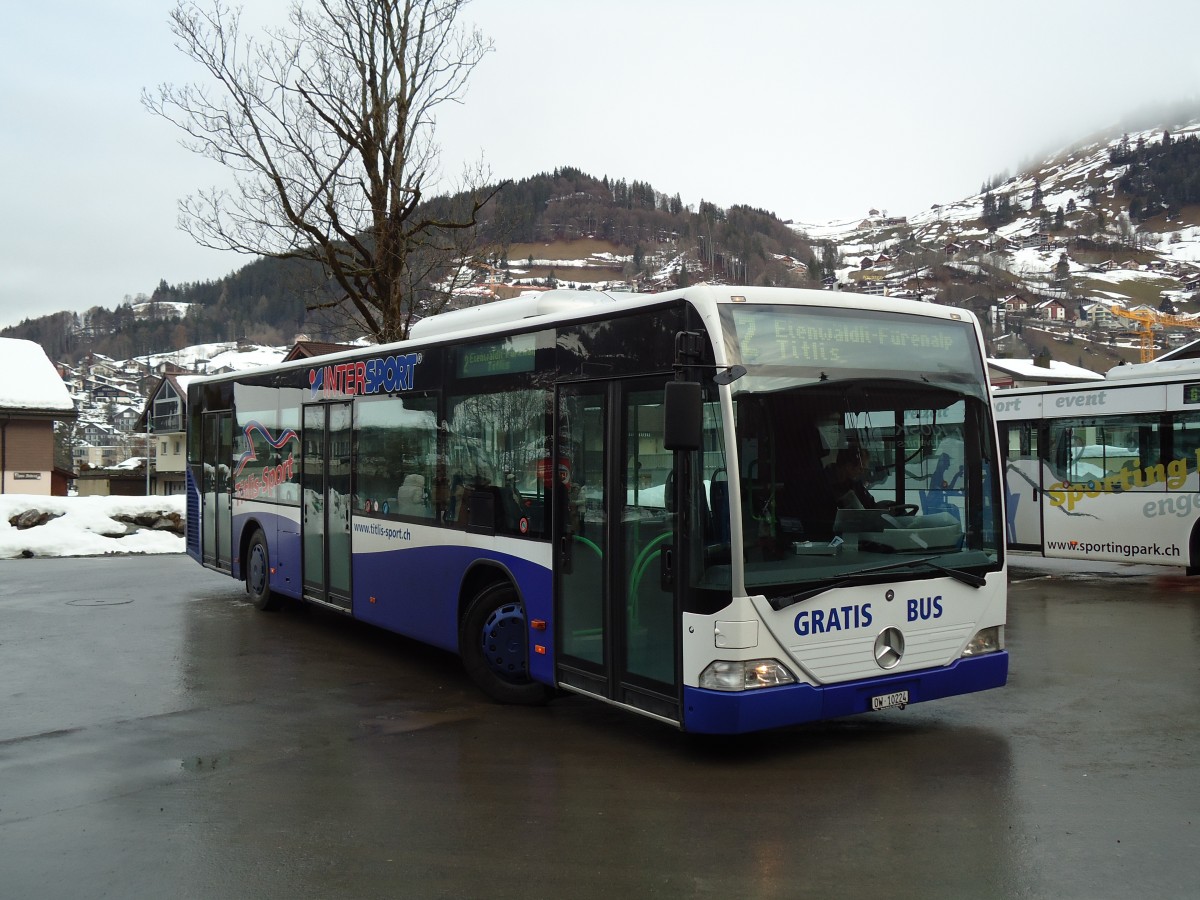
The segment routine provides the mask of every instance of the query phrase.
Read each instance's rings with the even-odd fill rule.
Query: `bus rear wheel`
[[[254,533],[248,546],[246,558],[246,589],[252,603],[257,609],[267,611],[278,608],[280,598],[270,590],[270,560],[267,542],[261,529]]]
[[[528,673],[528,628],[523,604],[510,584],[494,584],[481,591],[470,603],[461,622],[460,646],[465,668],[472,679],[489,697],[501,703],[528,705],[543,703],[550,697],[550,690],[544,685],[531,679]]]

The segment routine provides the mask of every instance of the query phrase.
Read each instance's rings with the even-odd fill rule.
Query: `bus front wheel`
[[[249,542],[246,558],[246,589],[252,603],[257,609],[266,611],[276,609],[279,604],[279,597],[270,590],[270,560],[268,546],[265,536],[261,530],[257,530]]]
[[[472,679],[490,698],[503,703],[528,705],[546,702],[550,692],[546,686],[531,679],[528,673],[528,628],[523,604],[510,584],[493,584],[480,592],[470,603],[461,623],[460,646],[465,668]]]

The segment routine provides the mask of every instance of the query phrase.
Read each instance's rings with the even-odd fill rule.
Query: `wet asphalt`
[[[495,706],[467,682],[456,657],[314,609],[259,613],[246,603],[240,585],[181,556],[0,561],[0,898],[667,897],[1194,898],[1200,817],[1200,588],[1161,577],[1171,570],[1111,567],[1083,574],[1033,561],[1013,568],[1009,626],[1010,684],[1001,690],[833,722],[735,738],[693,737],[579,697],[565,696],[536,709]]]

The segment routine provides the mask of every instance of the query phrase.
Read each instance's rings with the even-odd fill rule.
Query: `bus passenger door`
[[[663,377],[559,386],[556,399],[557,468],[554,534],[558,681],[579,691],[638,708],[671,721],[679,721],[678,629],[679,625],[678,578],[674,577],[676,514],[668,509],[667,496],[672,487],[672,454],[663,449]]]
[[[201,488],[202,502],[202,557],[204,564],[227,572],[231,571],[232,556],[231,525],[232,511],[233,417],[230,410],[203,414],[201,441],[203,481]]]
[[[351,558],[350,520],[352,504],[352,405],[348,402],[306,405],[303,410],[302,461],[302,508],[301,531],[304,598],[347,611],[351,610],[350,569]]]
[[[1019,549],[1043,549],[1043,504],[1045,497],[1043,482],[1049,474],[1046,470],[1039,426],[1036,421],[1000,422],[1002,457],[1005,465],[1004,480],[1006,495],[1006,532],[1008,543]]]

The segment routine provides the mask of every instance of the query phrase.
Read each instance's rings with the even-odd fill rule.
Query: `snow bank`
[[[184,496],[164,497],[53,497],[15,494],[0,495],[0,558],[86,556],[113,554],[146,554],[179,553],[184,552],[184,538],[170,531],[125,524],[117,520],[116,516],[169,518],[173,515],[180,520],[185,514]],[[40,525],[19,530],[12,522],[29,510],[57,516]]]

